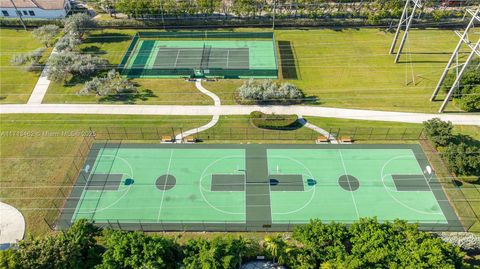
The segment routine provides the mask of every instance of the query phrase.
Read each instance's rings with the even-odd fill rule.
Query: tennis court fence
[[[118,229],[131,231],[154,232],[184,231],[193,232],[202,232],[206,231],[213,232],[248,232],[252,231],[257,232],[261,231],[268,232],[278,232],[293,231],[296,226],[301,225],[297,222],[292,222],[286,221],[279,224],[266,224],[262,222],[249,221],[245,223],[232,223],[228,221],[216,221],[213,223],[210,221],[202,220],[185,222],[181,221],[173,223],[154,219],[124,219],[120,220],[110,219],[96,219],[95,225],[103,228]],[[433,222],[428,224],[424,223],[419,225],[419,229],[434,232],[449,232],[447,231],[457,232],[464,229],[467,226],[459,226],[448,224],[441,222],[437,223]],[[331,221],[343,223],[352,223],[359,220],[346,220],[336,219]],[[59,227],[68,227],[72,224],[71,223],[59,223]],[[323,221],[330,222],[328,219]]]
[[[82,172],[93,143],[125,143],[125,141],[143,143],[158,143],[163,136],[175,136],[189,129],[170,127],[172,128],[110,127],[96,127],[89,130],[95,135],[83,137],[63,180],[51,202],[50,208],[44,216],[44,220],[52,230],[63,229],[71,225],[70,220],[61,217],[63,212],[74,212],[76,208],[70,208],[75,201],[80,199],[80,195],[72,193],[73,188]],[[471,200],[471,192],[476,192],[480,195],[480,188],[460,188],[462,183],[457,180],[455,176],[449,173],[439,154],[424,136],[423,128],[329,128],[329,132],[337,136],[349,135],[355,140],[361,142],[372,141],[376,143],[402,141],[419,141],[437,175],[465,230],[480,232],[480,217],[475,210]],[[202,141],[216,143],[245,140],[270,142],[275,141],[287,142],[292,141],[311,143],[319,134],[313,131],[297,130],[290,131],[278,130],[267,130],[256,128],[230,127],[217,130],[213,129],[199,133],[195,137]],[[228,221],[218,222],[214,225],[205,220],[199,220],[193,224],[191,222],[167,223],[144,219],[140,220],[115,220],[98,220],[97,225],[108,228],[145,231],[233,231],[249,231],[258,230],[259,223],[232,224]],[[447,227],[437,224],[422,226],[429,230],[456,231],[461,227]],[[281,228],[266,227],[264,231],[277,231],[274,229],[292,230],[296,223],[285,222]],[[341,222],[353,222],[350,220],[335,220]]]
[[[263,129],[251,126],[230,126],[232,127],[212,128],[203,131],[194,128],[196,134],[192,135],[196,140],[202,142],[243,141],[276,141],[312,143],[322,134],[310,129],[302,128],[285,130]],[[374,128],[359,127],[355,128],[325,128],[334,138],[348,137],[355,141],[362,142],[374,141],[378,142],[383,141],[414,141],[426,139],[423,128]],[[192,128],[174,127],[151,128],[139,127],[96,127],[89,130],[94,133],[97,140],[161,140],[163,136],[177,136]]]

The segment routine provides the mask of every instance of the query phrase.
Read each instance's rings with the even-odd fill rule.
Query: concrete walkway
[[[335,138],[335,137],[325,130],[319,127],[308,122],[304,119],[302,115],[298,115],[298,121],[305,127],[313,130],[319,133],[328,138],[329,142],[333,144],[338,144],[338,142]]]
[[[206,130],[212,127],[217,123],[219,119],[219,114],[214,114],[210,122],[200,127],[186,131],[182,133],[177,135],[175,138],[176,141],[182,142],[183,138],[187,137]],[[221,102],[219,97],[213,93],[204,88],[201,83],[202,79],[197,79],[195,83],[196,88],[203,93],[207,95],[213,99],[215,108],[216,107],[220,107],[221,106]]]
[[[0,202],[0,244],[8,244],[17,243],[18,241],[23,239],[25,231],[25,221],[23,215],[15,208],[7,204]]]
[[[65,114],[98,114],[121,115],[190,115],[194,116],[209,115],[247,115],[254,111],[260,111],[264,113],[286,114],[290,114],[319,117],[351,119],[360,120],[370,120],[396,122],[419,123],[432,118],[437,117],[445,121],[450,121],[454,124],[463,125],[475,125],[480,126],[480,114],[439,114],[396,112],[350,109],[333,108],[313,106],[247,106],[237,105],[205,106],[180,106],[134,105],[113,105],[91,104],[33,104],[29,105],[21,104],[12,104],[8,105],[0,105],[0,114],[37,114],[42,113]]]
[[[43,70],[37,82],[27,103],[28,105],[37,104],[41,104],[46,93],[49,87],[51,81],[48,79],[47,74],[49,67],[50,66],[46,65]],[[56,49],[53,49],[52,52],[49,57],[57,53]]]

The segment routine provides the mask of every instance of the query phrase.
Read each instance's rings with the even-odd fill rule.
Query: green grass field
[[[15,66],[11,64],[12,57],[16,54],[24,53],[32,51],[43,46],[40,42],[33,38],[30,31],[6,29],[0,29],[0,45],[1,49],[0,54],[0,103],[26,103],[40,75],[40,72],[28,72],[24,70],[23,66]],[[45,50],[43,62],[45,60],[52,48]]]
[[[309,96],[318,98],[318,104],[325,106],[351,108],[423,112],[435,112],[439,106],[439,102],[429,102],[429,97],[457,41],[457,37],[452,30],[424,29],[411,31],[400,63],[394,64],[392,55],[387,54],[394,35],[377,29],[352,29],[336,30],[323,29],[319,30],[279,30],[275,31],[279,55],[280,77],[297,85]],[[145,100],[136,99],[136,103],[157,104],[208,104],[210,103],[192,96],[199,97],[194,88],[186,82],[176,79],[162,79],[158,84],[149,80],[135,79],[141,88],[151,90],[154,95]],[[86,52],[96,54],[107,59],[114,65],[119,64],[124,53],[135,30],[95,30],[81,47]],[[99,98],[92,96],[77,96],[76,92],[81,88],[83,84],[67,83],[67,86],[55,83],[47,93],[46,102],[75,103],[90,103],[99,102]],[[214,83],[206,83],[207,89],[211,90],[221,97],[223,104],[234,104],[233,94],[236,88],[241,85],[242,80],[221,80]],[[178,94],[191,87],[191,98],[179,101]],[[448,107],[448,111],[457,111],[453,104]],[[239,29],[236,31],[250,31],[250,29]],[[113,102],[123,102],[116,100],[109,100]]]

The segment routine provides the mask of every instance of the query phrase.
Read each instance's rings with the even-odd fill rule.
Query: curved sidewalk
[[[446,121],[450,121],[454,124],[467,125],[476,125],[480,126],[480,114],[437,114],[381,111],[321,107],[309,106],[249,106],[233,105],[211,106],[174,106],[138,105],[112,105],[90,104],[42,104],[36,105],[15,104],[11,105],[0,105],[0,114],[36,114],[40,113],[67,114],[99,114],[122,115],[190,115],[194,116],[207,115],[247,115],[254,111],[260,111],[265,113],[290,114],[308,116],[362,120],[371,120],[396,122],[419,123],[436,117]]]
[[[192,135],[206,130],[216,125],[219,120],[219,115],[217,114],[218,115],[213,115],[213,116],[210,122],[200,127],[189,130],[177,135],[175,138],[176,141],[178,141],[182,142],[184,138]],[[202,79],[197,79],[195,83],[196,88],[203,93],[209,96],[214,102],[214,106],[217,107],[221,106],[221,102],[219,97],[213,93],[204,88],[201,83]]]

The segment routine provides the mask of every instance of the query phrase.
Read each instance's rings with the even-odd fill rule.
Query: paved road
[[[247,115],[253,111],[261,111],[265,113],[288,114],[322,117],[364,120],[372,120],[398,122],[419,123],[435,117],[450,121],[455,124],[468,125],[476,125],[480,126],[480,114],[434,114],[420,113],[392,112],[368,110],[347,109],[307,106],[249,106],[233,105],[211,106],[185,106],[135,105],[111,105],[89,104],[47,104],[33,105],[18,104],[16,105],[0,105],[0,114],[30,113],[79,114],[99,114],[122,115]]]

